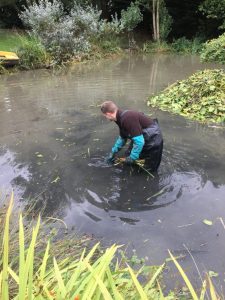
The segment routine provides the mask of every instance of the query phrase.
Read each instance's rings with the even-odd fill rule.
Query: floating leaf
[[[58,176],[50,183],[57,183],[60,179],[60,177]]]
[[[213,271],[209,271],[208,273],[210,277],[218,277],[219,275],[219,274]]]
[[[213,225],[213,222],[207,219],[205,219],[204,218],[203,223],[209,226]]]

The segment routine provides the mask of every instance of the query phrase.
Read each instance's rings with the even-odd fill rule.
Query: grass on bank
[[[15,224],[15,215],[12,219],[13,199],[12,195],[8,208],[1,216],[1,233],[2,249],[0,259],[1,263],[0,276],[0,297],[5,300],[12,299],[20,300],[29,299],[35,299],[40,300],[49,299],[62,300],[66,299],[70,300],[89,300],[112,299],[121,300],[125,299],[138,300],[138,299],[145,300],[151,299],[158,300],[164,299],[169,300],[178,299],[178,296],[171,292],[165,297],[159,282],[159,277],[165,265],[164,264],[156,268],[148,267],[146,272],[145,265],[138,270],[134,270],[127,264],[118,259],[117,253],[120,246],[114,245],[102,252],[97,252],[99,245],[97,242],[88,252],[86,248],[78,250],[76,254],[65,251],[62,246],[60,249],[62,256],[57,257],[51,253],[51,247],[54,247],[54,242],[49,239],[43,244],[39,234],[44,230],[39,216],[33,228],[30,224],[24,225],[25,221],[20,213],[18,224]],[[189,299],[202,300],[206,298],[214,300],[219,299],[211,280],[208,276],[204,282],[200,294],[195,290],[181,267],[173,255],[169,252],[171,258],[178,269],[188,288],[189,292],[185,299]],[[28,226],[31,230],[30,235],[26,235]]]
[[[176,82],[167,88],[158,95],[149,97],[147,102],[148,106],[157,107],[175,113],[182,115],[189,118],[203,122],[214,122],[221,123],[225,122],[225,74],[223,70],[206,70],[197,72],[185,80],[179,81]]]
[[[22,42],[21,37],[25,37],[25,35],[21,33],[19,35],[16,31],[8,30],[1,30],[0,28],[0,51],[3,51],[16,52],[18,48],[22,46]]]

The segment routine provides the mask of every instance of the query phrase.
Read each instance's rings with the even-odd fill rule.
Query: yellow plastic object
[[[17,53],[12,52],[0,51],[0,63],[4,65],[14,65],[18,63],[19,59],[19,57],[15,54]]]

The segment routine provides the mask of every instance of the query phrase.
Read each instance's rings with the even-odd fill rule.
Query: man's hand
[[[106,159],[106,162],[109,164],[113,164],[115,160],[115,153],[111,152]]]
[[[130,158],[130,156],[128,156],[127,158],[126,156],[124,163],[128,165],[132,165],[135,161],[134,160]]]

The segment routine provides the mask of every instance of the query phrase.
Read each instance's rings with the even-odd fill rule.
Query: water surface
[[[28,203],[31,199],[36,201],[36,210],[42,209],[45,215],[54,215],[64,219],[70,228],[76,228],[85,233],[92,234],[106,242],[128,243],[140,256],[148,258],[150,263],[159,264],[168,256],[167,249],[172,249],[176,255],[185,253],[185,245],[191,250],[201,269],[212,270],[219,273],[222,283],[225,267],[225,231],[219,218],[225,219],[225,129],[199,124],[181,117],[157,110],[150,110],[146,105],[146,96],[159,92],[174,81],[186,78],[198,70],[216,66],[200,64],[198,58],[167,55],[159,56],[137,56],[102,62],[95,66],[83,65],[58,74],[47,71],[24,72],[1,77],[0,86],[0,184],[3,193],[10,193],[11,189],[15,189],[16,199]],[[114,100],[122,108],[133,108],[147,113],[158,118],[163,133],[165,146],[161,165],[158,173],[153,180],[144,172],[128,167],[109,167],[103,162],[119,132],[116,125],[105,120],[100,114],[98,105],[106,99]],[[193,264],[189,255],[182,262],[184,268]],[[213,226],[208,226],[203,223],[204,218],[213,221]],[[193,267],[192,274],[197,275]]]

